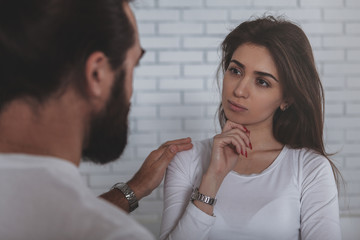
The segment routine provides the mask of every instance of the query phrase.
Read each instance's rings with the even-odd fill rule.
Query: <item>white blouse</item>
[[[269,167],[259,174],[241,175],[233,171],[226,176],[216,196],[217,202],[214,208],[214,216],[210,216],[203,212],[189,201],[192,189],[199,186],[203,175],[209,165],[212,146],[212,139],[195,142],[193,148],[189,151],[178,153],[169,166],[166,174],[164,190],[164,208],[161,228],[160,239],[231,239],[266,240],[313,239],[341,240],[339,217],[338,194],[331,166],[326,158],[310,150],[304,149],[291,149],[285,146],[279,155]]]

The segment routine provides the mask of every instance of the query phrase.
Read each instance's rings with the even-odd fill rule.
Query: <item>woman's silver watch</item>
[[[112,186],[111,190],[113,189],[117,189],[123,193],[125,197],[128,201],[129,205],[129,212],[131,212],[137,208],[138,206],[138,201],[136,197],[134,192],[133,191],[126,183],[122,182],[118,183],[117,183]]]
[[[208,196],[204,195],[201,193],[200,193],[198,188],[195,188],[192,193],[191,196],[191,201],[194,202],[192,201],[197,200],[199,201],[207,204],[213,206],[215,205],[217,200],[216,198],[212,198]]]

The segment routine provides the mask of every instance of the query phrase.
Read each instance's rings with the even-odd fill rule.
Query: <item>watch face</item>
[[[193,190],[191,196],[191,200],[196,200],[198,197],[198,189],[197,188]]]

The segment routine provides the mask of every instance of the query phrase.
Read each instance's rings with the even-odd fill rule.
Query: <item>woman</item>
[[[339,219],[337,184],[337,170],[324,150],[323,135],[323,89],[315,65],[310,44],[303,31],[298,27],[290,22],[272,17],[267,17],[242,23],[227,36],[221,45],[223,53],[221,67],[223,75],[222,101],[219,108],[219,118],[222,132],[213,138],[195,143],[192,150],[178,154],[168,168],[165,182],[164,195],[165,201],[160,239],[328,239],[341,239]]]

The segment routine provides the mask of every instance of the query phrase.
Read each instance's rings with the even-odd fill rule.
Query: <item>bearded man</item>
[[[152,239],[151,234],[126,214],[135,209],[139,200],[151,193],[162,181],[166,167],[176,153],[192,147],[190,138],[167,142],[158,149],[152,152],[132,179],[126,183],[115,184],[113,189],[98,198],[85,186],[77,168],[82,159],[102,164],[118,159],[126,145],[127,133],[127,120],[132,92],[133,71],[145,51],[141,48],[135,19],[127,0],[0,0],[0,19],[0,183],[0,239]]]

